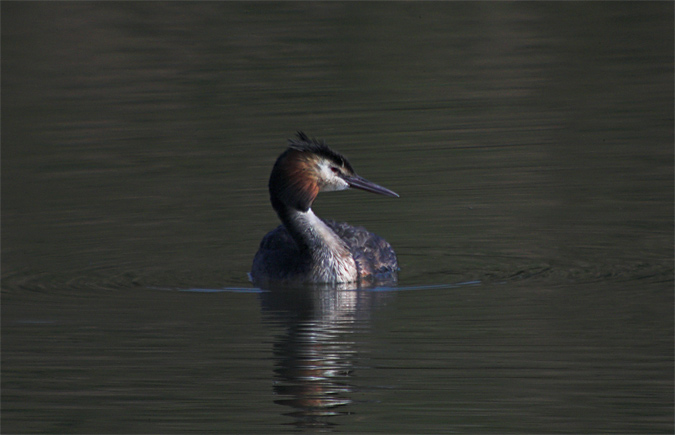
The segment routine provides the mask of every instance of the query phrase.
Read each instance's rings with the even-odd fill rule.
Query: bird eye
[[[331,167],[332,172],[337,175],[338,174],[340,174],[340,170],[336,167]]]

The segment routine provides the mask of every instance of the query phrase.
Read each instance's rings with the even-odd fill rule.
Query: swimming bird
[[[289,146],[276,160],[269,181],[270,201],[282,224],[264,237],[254,258],[250,277],[254,283],[269,282],[340,283],[361,283],[384,279],[391,281],[397,278],[398,264],[396,254],[388,242],[363,228],[320,218],[314,214],[311,207],[319,192],[338,191],[353,188],[391,197],[400,197],[396,193],[357,175],[349,162],[344,156],[328,147],[323,141],[312,139],[302,132],[297,132],[297,138],[289,140]]]

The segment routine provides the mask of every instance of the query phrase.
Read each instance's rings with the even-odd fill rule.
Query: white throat
[[[312,262],[310,274],[315,282],[353,282],[359,277],[354,260],[348,247],[336,233],[317,216],[313,212],[310,207],[306,212],[296,211],[292,216],[289,223],[294,227],[292,232],[298,234],[310,252]]]

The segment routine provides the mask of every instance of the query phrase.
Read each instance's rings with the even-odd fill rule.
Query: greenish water
[[[397,433],[599,433],[673,433],[673,3],[88,3],[2,3],[2,427],[4,433],[274,433],[300,430]],[[398,288],[346,291],[326,289],[259,291],[245,277],[261,237],[278,224],[265,189],[272,164],[296,129],[320,138],[349,157],[357,173],[402,195],[398,200],[352,191],[321,195],[313,208],[318,215],[365,226],[388,240],[397,252],[401,269]]]

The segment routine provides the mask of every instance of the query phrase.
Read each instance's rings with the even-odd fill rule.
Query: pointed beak
[[[357,175],[345,177],[344,178],[351,188],[361,189],[362,190],[386,196],[395,197],[400,197],[397,193],[369,181],[364,178]]]

